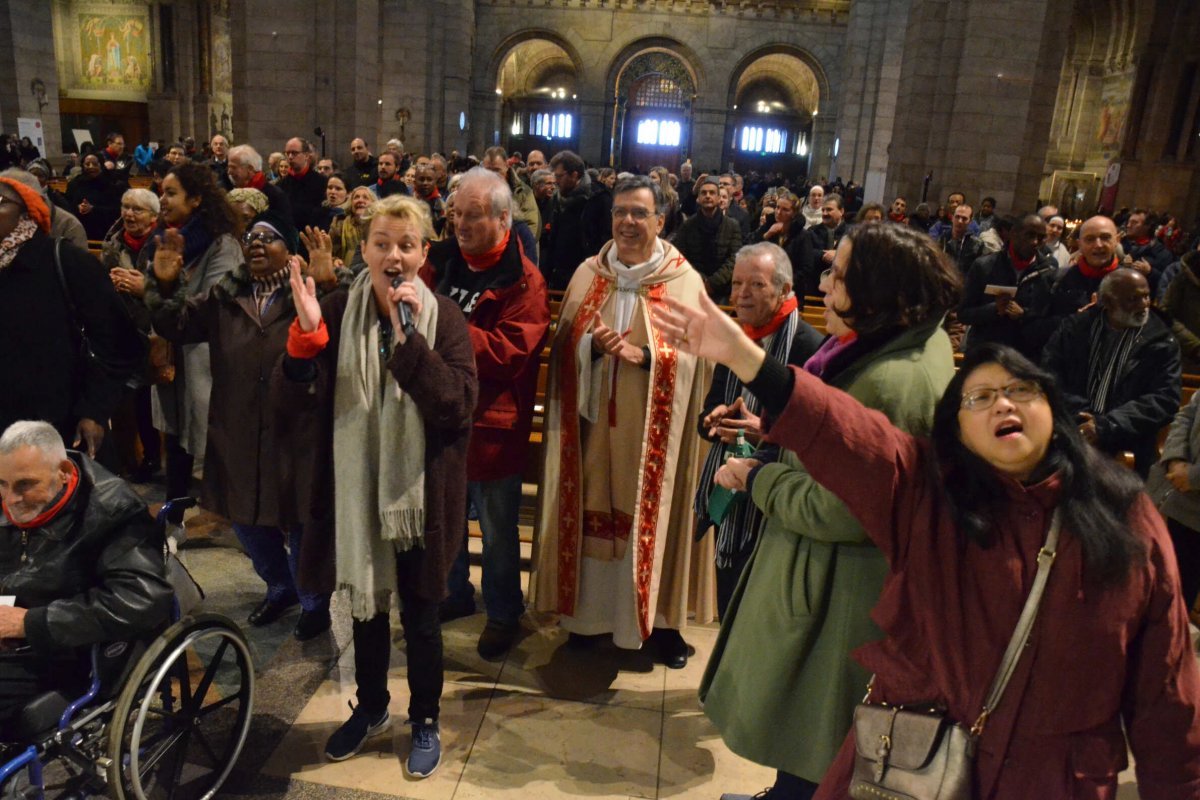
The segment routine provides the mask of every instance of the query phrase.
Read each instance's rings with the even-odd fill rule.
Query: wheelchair
[[[254,696],[254,671],[249,646],[236,623],[215,613],[181,614],[178,592],[170,626],[158,637],[146,642],[120,642],[92,647],[90,685],[85,695],[72,699],[57,691],[32,698],[21,713],[15,757],[0,744],[0,800],[40,800],[54,796],[66,800],[106,794],[119,800],[206,800],[215,796],[236,765],[251,724]],[[191,497],[165,503],[155,519],[165,533],[168,515],[196,504]]]

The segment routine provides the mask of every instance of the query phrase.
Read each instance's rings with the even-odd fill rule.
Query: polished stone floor
[[[334,764],[321,757],[325,740],[350,713],[346,703],[354,697],[353,658],[348,609],[340,596],[334,595],[334,630],[303,645],[290,636],[297,612],[265,628],[248,629],[259,674],[254,723],[238,768],[221,795],[260,798],[415,798],[421,800],[464,800],[568,798],[703,798],[717,800],[723,792],[755,793],[772,782],[773,772],[739,758],[727,749],[697,704],[696,689],[716,634],[715,626],[690,627],[684,637],[696,650],[685,670],[667,670],[643,653],[618,650],[609,644],[582,653],[563,646],[566,636],[546,620],[525,619],[523,638],[503,661],[489,662],[479,658],[474,647],[485,618],[480,614],[454,621],[444,627],[446,674],[441,717],[443,760],[436,774],[420,782],[406,777],[402,766],[409,747],[404,656],[394,650],[390,675],[392,725],[388,732],[370,740],[359,756]],[[207,593],[204,607],[242,621],[261,596],[262,586],[225,524],[202,515],[189,522],[189,541],[182,556]],[[1119,800],[1136,800],[1132,774],[1124,776]],[[479,586],[477,564],[472,581]]]

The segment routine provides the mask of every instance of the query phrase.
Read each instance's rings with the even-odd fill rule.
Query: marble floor
[[[444,627],[446,678],[441,715],[443,760],[435,775],[419,781],[405,777],[402,764],[409,748],[404,656],[394,650],[389,678],[391,730],[371,739],[356,758],[330,764],[321,756],[326,738],[349,716],[348,702],[354,698],[353,657],[348,610],[342,597],[334,595],[334,630],[308,643],[298,644],[290,634],[297,612],[269,626],[247,630],[258,669],[255,718],[242,757],[221,795],[256,798],[413,798],[417,800],[464,800],[578,798],[701,798],[717,800],[723,792],[755,793],[773,782],[773,772],[731,754],[700,709],[695,692],[717,633],[715,626],[690,627],[684,636],[695,651],[684,670],[667,670],[644,653],[618,650],[609,643],[581,652],[563,646],[567,636],[548,621],[525,617],[521,640],[502,661],[486,662],[474,648],[485,618],[481,613],[452,622]],[[225,525],[203,515],[193,520],[182,558],[206,590],[205,608],[242,621],[261,596],[262,586]],[[1119,800],[1135,800],[1137,794],[1130,775],[1125,776]],[[478,587],[479,567],[473,566],[473,581]]]

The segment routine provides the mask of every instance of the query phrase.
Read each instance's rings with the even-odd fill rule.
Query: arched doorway
[[[622,168],[646,173],[653,166],[664,166],[673,171],[677,170],[689,148],[692,117],[692,101],[695,95],[695,79],[685,63],[675,54],[663,48],[652,48],[635,54],[623,66],[616,79],[613,152],[620,155],[617,160]]]
[[[562,46],[548,39],[532,38],[519,43],[508,52],[498,69],[496,91],[501,98],[501,136],[507,150],[525,154],[534,149],[543,151],[548,158],[558,151],[565,149],[578,150],[579,122],[576,65]]]
[[[734,100],[725,161],[732,161],[739,172],[758,171],[778,171],[790,174],[807,174],[813,149],[813,122],[819,108],[820,90],[816,74],[808,64],[797,56],[786,53],[769,53],[753,60],[736,77],[732,93]]]

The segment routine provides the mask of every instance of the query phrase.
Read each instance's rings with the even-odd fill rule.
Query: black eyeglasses
[[[266,246],[278,241],[281,241],[283,237],[272,231],[250,231],[244,234],[242,238],[243,245],[248,246],[252,245],[256,240]]]

